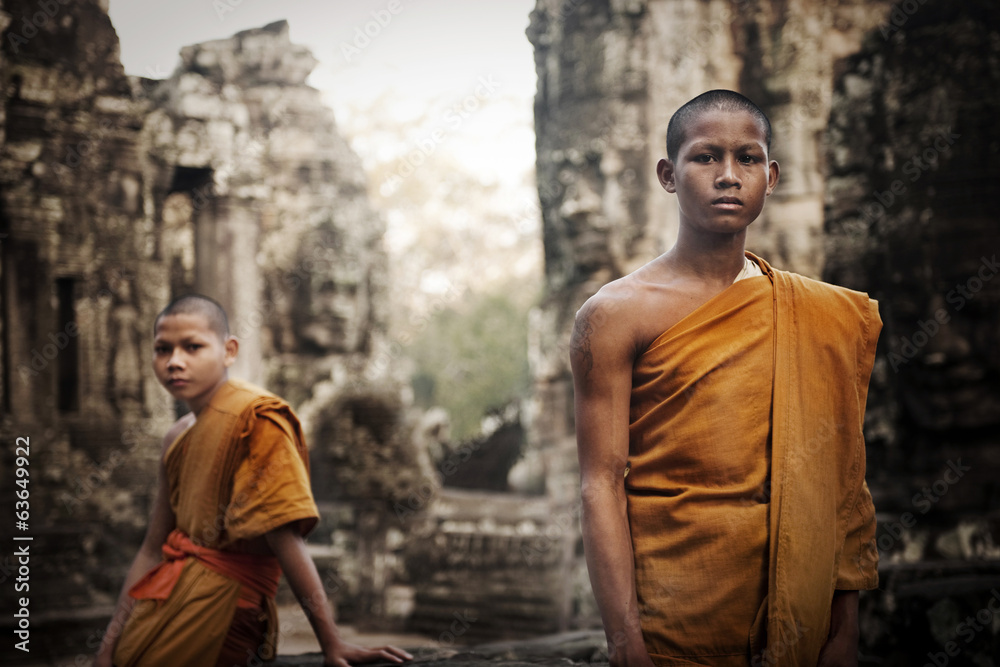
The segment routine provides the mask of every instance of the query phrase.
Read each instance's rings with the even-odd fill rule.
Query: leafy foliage
[[[479,431],[480,420],[490,408],[501,406],[528,393],[529,377],[526,336],[527,326],[527,308],[504,294],[470,295],[463,302],[442,311],[430,319],[427,326],[413,342],[408,351],[415,364],[412,382],[416,403],[422,407],[441,406],[448,410],[452,421],[452,438],[456,441],[474,437]]]

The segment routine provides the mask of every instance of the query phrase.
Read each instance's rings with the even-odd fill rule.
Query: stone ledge
[[[439,665],[451,667],[488,664],[499,667],[508,667],[548,665],[566,667],[576,665],[607,664],[605,637],[601,630],[588,630],[560,634],[527,640],[498,642],[467,647],[445,648],[426,648],[406,649],[415,656],[412,665]],[[279,655],[275,661],[268,664],[274,667],[322,667],[322,656],[316,652],[294,656]],[[373,665],[388,665],[392,663],[373,663]]]

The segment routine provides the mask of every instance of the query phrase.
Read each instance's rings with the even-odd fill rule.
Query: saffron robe
[[[232,379],[219,388],[193,424],[170,445],[164,457],[171,507],[176,517],[176,528],[164,546],[165,560],[129,590],[137,602],[116,647],[114,662],[118,667],[137,665],[215,665],[221,656],[239,656],[242,664],[255,655],[257,661],[275,656],[278,621],[273,600],[281,570],[267,546],[264,534],[293,521],[304,536],[314,527],[319,517],[309,484],[308,453],[298,419],[285,401],[248,383]]]
[[[770,268],[767,263],[748,253],[766,275],[737,281],[659,336],[635,362],[630,412],[630,448],[626,487],[640,617],[647,650],[657,665],[815,665],[828,635],[833,590],[869,589],[878,586],[874,510],[864,478],[865,456],[862,430],[868,383],[881,324],[875,303],[867,295]]]

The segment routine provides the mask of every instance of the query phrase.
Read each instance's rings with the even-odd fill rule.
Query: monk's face
[[[778,163],[769,160],[764,130],[749,112],[727,112],[713,109],[705,111],[689,122],[675,162],[662,159],[656,168],[663,188],[677,195],[682,226],[706,232],[729,234],[741,231],[757,218],[762,210],[766,196],[770,195],[778,181]]]
[[[224,338],[210,326],[207,319],[199,314],[178,314],[161,317],[155,329],[153,367],[158,380],[174,398],[184,401],[193,412],[198,413],[209,401],[214,393],[227,379],[228,369],[235,360],[238,347],[236,339],[232,337]]]

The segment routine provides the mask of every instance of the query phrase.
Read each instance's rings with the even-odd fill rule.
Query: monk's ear
[[[779,174],[780,172],[778,162],[774,160],[769,162],[768,169],[768,184],[766,192],[766,196],[771,194],[779,181]]]
[[[227,368],[231,366],[235,361],[237,357],[239,344],[237,338],[230,335],[226,340],[224,345],[225,349],[225,354],[224,363]]]
[[[659,182],[667,193],[676,193],[674,165],[671,160],[661,158],[657,163],[656,170]]]

